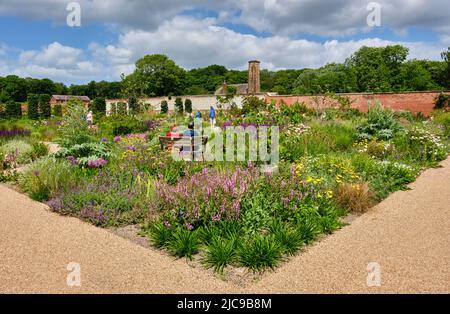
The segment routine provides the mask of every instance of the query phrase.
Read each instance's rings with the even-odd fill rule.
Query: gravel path
[[[312,246],[280,267],[276,271],[265,274],[262,279],[246,288],[237,287],[213,277],[203,270],[189,266],[184,260],[175,260],[156,251],[144,248],[109,232],[82,222],[78,219],[60,216],[47,211],[46,206],[32,201],[27,197],[0,185],[0,292],[63,293],[104,293],[108,292],[145,293],[290,293],[319,292],[340,293],[431,292],[450,293],[450,158],[443,163],[443,168],[428,170],[411,186],[412,190],[395,193],[368,213],[356,219],[348,226]],[[67,265],[70,261],[80,263],[82,286],[69,288],[66,283]],[[381,287],[368,287],[366,281],[368,273],[366,269],[369,262],[378,262],[381,268]]]

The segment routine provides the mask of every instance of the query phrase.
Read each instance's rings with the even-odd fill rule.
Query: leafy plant
[[[252,238],[248,239],[242,243],[238,251],[239,261],[242,265],[247,267],[255,271],[262,271],[268,268],[275,268],[278,264],[280,260],[282,253],[282,249],[279,243],[275,239],[275,237],[271,236],[256,235]]]
[[[236,250],[237,244],[237,239],[233,237],[229,239],[225,238],[217,237],[213,237],[206,249],[205,256],[203,263],[208,267],[213,267],[215,272],[223,273],[224,268],[235,261],[237,254]]]
[[[296,253],[303,244],[303,241],[299,232],[294,228],[289,225],[278,220],[275,220],[270,228],[270,233],[274,235],[275,240],[279,243],[284,254],[292,255]]]
[[[374,137],[378,139],[385,140],[389,140],[398,132],[403,129],[396,118],[394,112],[389,109],[384,109],[379,103],[374,106],[370,106],[368,112],[368,116],[367,121],[362,124],[357,128],[358,132],[358,137],[361,139],[366,139],[370,140]]]
[[[179,228],[172,232],[172,237],[169,241],[167,247],[170,253],[178,257],[186,257],[192,259],[194,254],[198,253],[200,245],[199,234],[197,230],[193,231],[188,230],[185,228]]]

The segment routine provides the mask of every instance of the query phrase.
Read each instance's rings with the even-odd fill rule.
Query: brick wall
[[[439,92],[410,92],[406,93],[395,93],[373,94],[368,93],[354,94],[341,94],[341,96],[345,96],[350,98],[352,107],[365,112],[370,104],[374,104],[379,101],[383,106],[397,111],[406,110],[416,113],[420,112],[426,116],[430,114],[434,106],[436,97],[441,93]],[[335,107],[339,105],[337,101],[326,96],[272,96],[266,95],[265,99],[268,103],[275,101],[278,106],[283,102],[288,105],[291,105],[297,102],[304,104],[311,108],[318,108]],[[445,92],[445,94],[450,94],[450,92]]]

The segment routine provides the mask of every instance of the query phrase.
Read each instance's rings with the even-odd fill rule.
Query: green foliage
[[[185,99],[184,105],[185,109],[186,112],[190,114],[191,112],[192,114],[192,101],[189,99]]]
[[[154,223],[149,225],[143,230],[146,230],[142,233],[149,236],[151,240],[153,245],[158,248],[163,248],[167,246],[172,237],[172,231],[169,229],[170,228],[162,223]]]
[[[16,163],[20,165],[28,163],[32,161],[33,153],[33,146],[26,141],[22,140],[13,139],[0,147],[0,151],[2,152],[4,156],[11,155],[15,157]]]
[[[165,100],[164,99],[161,103],[161,113],[166,114],[167,114],[169,109],[168,106],[168,102]]]
[[[183,114],[184,110],[183,106],[183,102],[181,98],[177,97],[175,101],[174,108],[175,108],[175,112],[181,115]]]
[[[76,168],[71,166],[66,160],[62,160],[49,156],[38,160],[32,164],[30,166],[27,170],[19,175],[18,181],[19,185],[23,191],[33,195],[41,201],[57,193],[60,189],[64,188],[65,189],[76,183],[78,179],[76,172]]]
[[[106,159],[111,156],[109,150],[105,144],[92,142],[86,142],[88,143],[76,144],[68,148],[63,148],[55,154],[56,157],[61,158],[72,156],[76,158],[79,165],[82,166],[86,166],[90,160],[96,160],[101,158]]]
[[[191,259],[194,254],[198,253],[200,244],[199,238],[199,234],[197,230],[193,231],[188,230],[185,228],[178,228],[172,234],[172,238],[168,241],[167,247],[170,253],[175,256],[180,257],[185,257]]]
[[[116,115],[126,116],[127,114],[127,104],[124,102],[118,102],[116,105],[117,111]]]
[[[259,98],[260,97],[252,96],[247,96],[249,97],[245,97],[242,103],[242,111],[241,109],[242,114],[247,114],[251,112],[257,112],[261,110],[265,110],[267,106],[267,105],[264,100]]]
[[[58,142],[61,146],[65,148],[69,148],[75,145],[90,142],[92,141],[92,137],[89,130],[88,125],[85,119],[86,115],[86,110],[82,102],[72,99],[67,102],[67,112],[64,116],[62,120],[62,124],[59,130],[61,136],[58,140]]]
[[[283,254],[292,255],[296,253],[300,248],[303,244],[303,240],[300,232],[293,227],[289,225],[278,220],[275,220],[270,227],[270,233],[274,235],[276,241],[280,244]]]
[[[106,103],[105,98],[101,97],[96,97],[93,102],[92,106],[92,110],[96,121],[98,119],[106,115]]]
[[[29,96],[28,94],[28,118],[31,120],[39,120],[39,100],[38,96],[34,94],[30,94]]]
[[[444,94],[439,94],[435,100],[435,109],[450,109],[450,95]]]
[[[140,106],[138,101],[136,97],[130,97],[129,101],[128,102],[129,106],[130,114],[134,115],[140,112]]]
[[[143,96],[143,95],[152,96],[162,96],[167,95],[170,93],[181,95],[184,89],[184,83],[185,71],[174,63],[175,62],[164,55],[155,54],[153,55],[147,55],[140,59],[136,63],[136,68],[134,72],[126,77],[124,77],[122,82],[123,88],[125,94]]]
[[[62,105],[60,104],[55,104],[53,108],[53,115],[56,117],[62,117],[63,114],[62,109]]]
[[[223,273],[224,268],[228,265],[232,264],[236,261],[237,253],[238,240],[234,237],[230,238],[222,238],[214,235],[206,249],[205,256],[203,263],[208,267],[213,267],[215,272]]]
[[[396,118],[394,112],[389,109],[384,109],[379,103],[374,106],[369,107],[367,121],[362,124],[358,127],[358,137],[361,139],[370,139],[375,138],[385,140],[391,139],[394,135],[402,129],[401,125]]]
[[[21,105],[12,100],[10,100],[6,102],[5,111],[5,117],[11,119],[17,119],[22,117]]]
[[[116,115],[111,115],[104,118],[98,123],[99,128],[104,132],[110,135],[116,136],[121,135],[129,135],[127,134],[146,132],[146,127],[143,121],[139,120],[136,116]]]
[[[239,261],[242,265],[251,269],[255,271],[262,271],[268,268],[275,268],[278,264],[282,254],[282,248],[273,236],[264,236],[259,234],[254,237],[243,242],[238,251]]]
[[[41,118],[46,119],[50,118],[51,116],[51,107],[50,102],[51,96],[48,94],[42,94],[40,95],[39,96],[39,113]]]

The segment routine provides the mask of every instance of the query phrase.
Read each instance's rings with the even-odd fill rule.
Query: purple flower
[[[101,141],[102,143],[106,143],[108,141],[107,138],[102,138]]]
[[[165,220],[164,222],[163,220],[163,224],[166,228],[170,228],[171,227],[171,223],[170,225],[169,221]]]
[[[116,136],[115,138],[114,136],[114,142],[116,143],[120,142],[122,138],[120,136]]]
[[[56,212],[60,212],[64,207],[63,203],[62,203],[61,199],[57,198],[53,198],[46,202],[46,203],[52,210]]]
[[[105,159],[101,158],[94,160],[89,160],[87,164],[89,168],[101,168],[107,164],[107,161]]]
[[[78,165],[78,160],[73,156],[68,156],[66,159],[73,165]]]
[[[194,228],[192,224],[188,223],[185,224],[186,228],[190,231],[194,229],[192,228]]]

